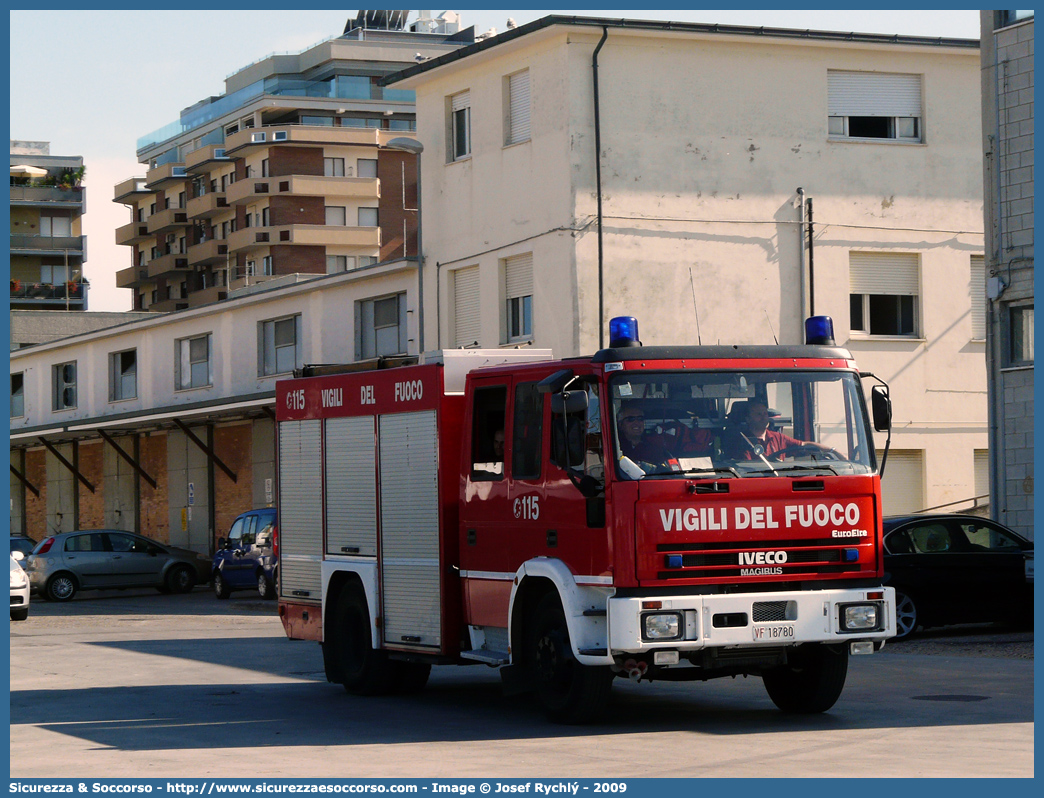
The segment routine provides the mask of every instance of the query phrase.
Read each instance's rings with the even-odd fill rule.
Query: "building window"
[[[449,139],[451,147],[449,160],[454,161],[471,156],[470,118],[470,92],[466,91],[449,97],[450,109],[450,134]]]
[[[1000,28],[1018,23],[1034,17],[1034,10],[1003,10],[995,12],[995,27]]]
[[[379,260],[377,256],[360,256],[359,259],[360,266],[368,266],[377,264]]]
[[[376,227],[379,225],[378,216],[378,208],[366,207],[360,207],[358,210],[358,227]]]
[[[267,255],[262,257],[262,274],[266,276],[270,276],[274,275],[272,255]]]
[[[24,416],[24,374],[20,372],[11,374],[11,387],[10,418],[16,418]]]
[[[1034,360],[1034,305],[1021,305],[1009,307],[1009,364],[1014,366],[1032,364]]]
[[[456,270],[452,275],[453,319],[453,347],[473,347],[479,344],[481,328],[480,322],[479,267],[474,266]]]
[[[176,340],[176,390],[185,390],[208,386],[213,384],[211,348],[211,334]]]
[[[377,159],[357,159],[357,167],[358,177],[363,178],[377,178]]]
[[[245,264],[245,268],[244,275],[246,277],[255,276],[256,272],[256,261],[252,260],[247,260]]]
[[[510,145],[530,140],[530,96],[529,71],[526,70],[507,77],[505,81],[506,85],[507,124],[505,134],[505,144]]]
[[[341,206],[325,206],[325,224],[328,226],[346,226],[346,208]]]
[[[972,331],[972,340],[979,341],[985,340],[986,334],[986,324],[987,306],[985,292],[985,270],[984,257],[979,255],[972,255],[970,261],[970,276],[969,287],[970,311]]]
[[[828,75],[828,130],[830,138],[863,139],[886,139],[914,142],[923,141],[922,120],[922,83],[920,75],[840,71],[829,70]]]
[[[327,274],[331,274],[340,272],[347,271],[349,267],[348,262],[348,256],[342,255],[326,255],[326,270]],[[354,258],[352,260],[354,266]]]
[[[533,280],[532,273],[532,253],[504,259],[504,271],[506,306],[506,341],[511,342],[531,339],[533,334],[532,311]]]
[[[75,408],[77,404],[77,363],[73,361],[53,366],[52,371],[53,395],[53,409],[56,411]]]
[[[301,338],[301,314],[288,317],[261,322],[259,326],[259,376],[268,376],[289,373],[303,364],[299,346]]]
[[[358,358],[363,359],[407,353],[406,308],[406,295],[404,292],[394,295],[357,302],[356,325]]]
[[[851,252],[850,257],[850,329],[852,333],[879,336],[918,337],[919,266],[917,254],[863,253]]]
[[[344,165],[345,166],[344,158],[336,158],[330,157],[324,159],[324,176],[345,177]]]
[[[118,401],[136,398],[136,349],[119,352],[109,353],[109,401]]]
[[[40,235],[52,237],[69,237],[72,235],[71,230],[71,220],[69,216],[51,215],[41,215],[40,220]]]

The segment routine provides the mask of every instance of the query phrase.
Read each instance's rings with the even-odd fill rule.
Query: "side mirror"
[[[557,414],[569,414],[583,412],[587,411],[589,404],[589,398],[587,392],[583,390],[560,392],[552,394],[551,399],[551,405],[552,413]]]
[[[217,540],[217,549],[224,549],[226,546],[226,539],[223,537],[219,537]]]
[[[11,551],[11,556],[17,561],[21,561],[25,559],[25,554],[18,550],[14,550],[16,551]]]
[[[874,427],[876,431],[889,431],[891,424],[892,412],[890,398],[887,388],[879,385],[871,387],[871,399]]]

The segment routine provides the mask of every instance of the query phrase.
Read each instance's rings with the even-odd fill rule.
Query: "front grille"
[[[794,620],[796,617],[788,617],[788,605],[794,602],[780,601],[753,602],[752,615],[754,623],[761,622],[769,622],[790,620]],[[796,616],[796,609],[790,613],[790,615]]]

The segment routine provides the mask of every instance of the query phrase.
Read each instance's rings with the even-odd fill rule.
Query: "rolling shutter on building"
[[[985,292],[985,265],[983,256],[971,256],[969,289],[971,314],[972,332],[972,340],[985,340],[986,334],[986,314],[987,310]]]
[[[279,472],[280,548],[279,581],[280,595],[287,598],[296,597],[320,600],[322,595],[320,567],[322,556],[322,477],[321,420],[285,421],[279,423]]]
[[[454,347],[471,346],[480,341],[480,306],[479,283],[479,266],[473,266],[456,271],[453,276],[454,292]]]
[[[828,112],[830,116],[920,117],[922,113],[921,75],[862,72],[828,71]]]
[[[379,425],[381,536],[381,566],[383,593],[384,639],[387,643],[441,646],[441,600],[439,551],[438,459],[435,410],[379,416]]]
[[[925,508],[924,497],[924,489],[923,450],[890,450],[888,456],[882,481],[882,501],[884,516],[917,512]],[[883,451],[877,451],[877,459],[880,464],[883,455]]]
[[[989,485],[989,454],[988,450],[977,450],[973,451],[974,485],[974,493],[976,497],[984,496],[987,499],[978,501],[979,505],[989,501],[990,488]]]
[[[918,254],[878,253],[850,252],[850,293],[855,294],[890,295],[919,295]]]
[[[529,72],[527,70],[508,77],[509,100],[509,133],[507,143],[514,144],[530,139],[530,97]]]
[[[451,110],[454,112],[470,107],[470,91],[465,91],[451,96]]]
[[[326,497],[327,553],[336,555],[353,554],[376,556],[376,457],[374,416],[327,419],[325,433],[326,476],[327,482]]]
[[[523,255],[512,257],[505,260],[505,290],[506,298],[510,299],[525,296],[533,296],[533,261],[532,252]]]

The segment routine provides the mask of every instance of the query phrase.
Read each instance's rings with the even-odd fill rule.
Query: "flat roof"
[[[382,85],[390,85],[511,41],[539,30],[558,25],[565,26],[688,33],[717,34],[729,36],[751,36],[795,40],[815,40],[842,43],[864,43],[978,49],[980,45],[977,39],[914,36],[849,32],[844,32],[700,23],[554,15],[549,15],[460,49],[409,67],[385,77],[380,81]]]

